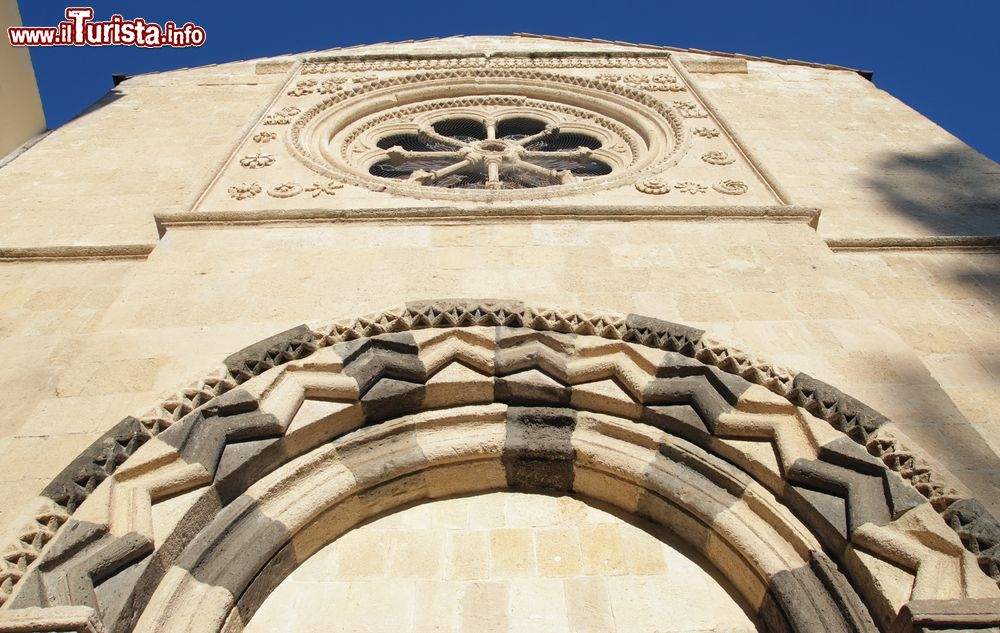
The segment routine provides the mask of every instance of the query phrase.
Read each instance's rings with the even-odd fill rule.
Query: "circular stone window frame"
[[[580,134],[600,142],[600,147],[589,152],[588,158],[602,162],[614,171],[629,168],[641,154],[642,141],[636,134],[620,123],[586,110],[560,104],[522,97],[487,95],[478,97],[446,98],[391,110],[371,116],[358,127],[338,132],[327,147],[321,147],[321,153],[331,162],[341,160],[346,164],[353,164],[369,173],[373,165],[388,158],[388,149],[377,146],[382,139],[401,134],[419,135],[421,128],[450,120],[472,120],[482,123],[485,128],[515,119],[530,119],[558,129],[560,134]],[[405,180],[388,179],[391,183],[415,186]],[[579,182],[585,182],[604,176],[590,176]],[[335,148],[340,147],[339,156]]]
[[[343,91],[311,107],[296,118],[285,140],[289,151],[312,170],[325,177],[372,190],[425,199],[473,201],[522,200],[556,197],[629,186],[638,178],[656,174],[676,164],[691,146],[691,134],[677,110],[642,91],[593,79],[526,70],[474,69],[412,74],[366,83],[352,90]],[[431,107],[435,102],[484,99],[510,98],[513,107],[521,99],[592,116],[622,127],[635,144],[627,148],[632,155],[630,165],[614,169],[610,175],[592,177],[566,184],[527,189],[453,189],[412,184],[371,175],[367,171],[368,165],[352,164],[345,152],[356,136],[394,119],[394,111],[411,107],[415,112],[439,109]],[[609,130],[598,123],[584,130],[589,135]],[[390,133],[380,129],[379,137]]]

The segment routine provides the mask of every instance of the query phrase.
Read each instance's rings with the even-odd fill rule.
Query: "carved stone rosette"
[[[643,179],[635,184],[635,188],[640,192],[653,195],[662,195],[668,193],[670,190],[670,185],[663,179],[654,177]]]
[[[741,181],[735,180],[723,180],[712,185],[713,189],[718,192],[728,195],[740,195],[745,194],[749,191],[749,187]]]

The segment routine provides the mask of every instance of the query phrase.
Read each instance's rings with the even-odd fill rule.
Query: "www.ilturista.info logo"
[[[108,21],[93,21],[94,11],[92,7],[67,7],[65,11],[66,20],[53,27],[8,27],[8,37],[12,46],[106,46],[113,45],[136,46],[148,48],[201,46],[206,38],[205,29],[189,22],[180,27],[170,20],[161,25],[138,18],[127,20],[118,14],[113,14]]]

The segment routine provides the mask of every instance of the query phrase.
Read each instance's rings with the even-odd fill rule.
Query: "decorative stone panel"
[[[401,210],[408,203],[423,209],[457,204],[510,204],[547,199],[594,203],[587,195],[601,190],[604,207],[654,204],[685,207],[780,206],[784,203],[768,181],[668,54],[660,52],[610,58],[596,55],[430,57],[426,59],[386,59],[312,58],[295,66],[274,103],[251,130],[195,209],[194,214],[303,214],[306,209],[342,209],[346,214],[373,206]],[[330,196],[303,196],[298,192],[332,184],[344,187]],[[648,188],[639,184],[655,179],[666,186]],[[690,190],[700,195],[670,195]]]

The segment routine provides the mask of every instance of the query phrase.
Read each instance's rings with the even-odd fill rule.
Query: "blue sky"
[[[1000,161],[1000,127],[995,119],[1000,103],[1000,3],[996,0],[839,0],[754,1],[698,0],[647,2],[522,1],[518,0],[461,2],[447,0],[398,2],[394,0],[321,2],[247,1],[230,3],[196,0],[95,2],[96,19],[107,19],[113,12],[154,22],[193,22],[207,29],[207,42],[202,48],[146,50],[130,47],[31,49],[49,126],[61,125],[111,89],[112,72],[137,73],[358,44],[461,34],[507,34],[518,31],[612,39],[806,60],[874,70],[876,83],[994,160]],[[47,0],[20,0],[20,8],[25,25],[50,26],[62,19],[66,4]]]

